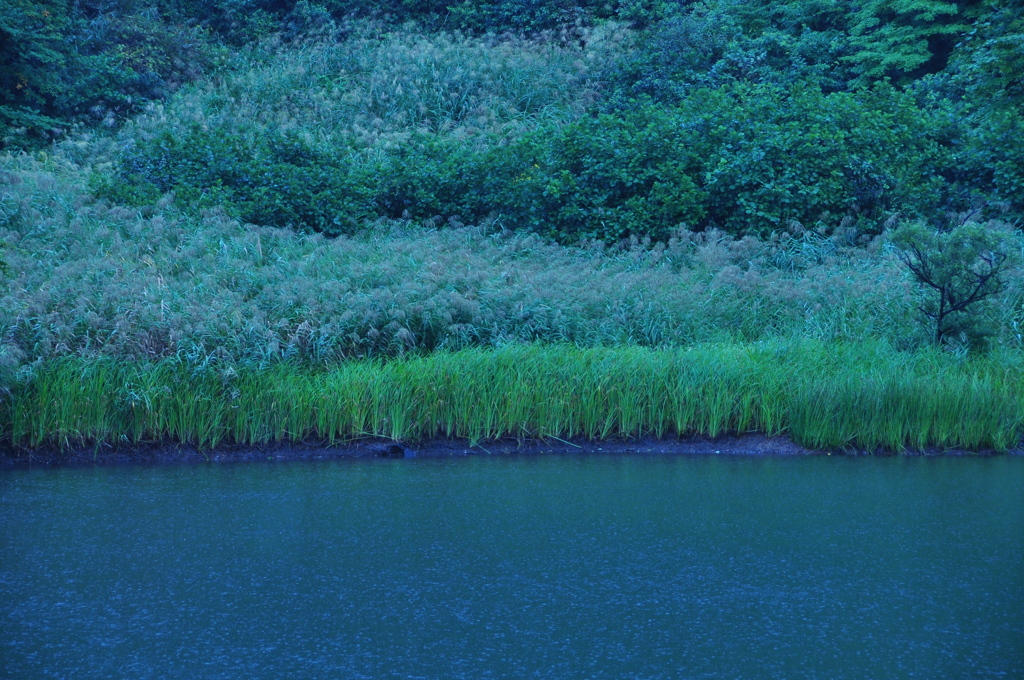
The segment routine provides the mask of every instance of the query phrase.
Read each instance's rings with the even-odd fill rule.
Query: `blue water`
[[[551,457],[249,464],[8,471],[0,473],[0,678],[882,678],[1024,678],[1024,458],[771,458],[555,456]]]

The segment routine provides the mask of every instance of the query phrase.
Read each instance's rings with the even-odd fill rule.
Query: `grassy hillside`
[[[65,400],[78,374],[134,384],[133,372],[258,372],[310,381],[350,360],[494,362],[521,344],[557,345],[551,366],[589,366],[591,361],[678,365],[688,346],[739,358],[799,344],[787,376],[805,375],[817,387],[787,394],[783,421],[728,420],[725,429],[783,429],[809,445],[1010,447],[1019,435],[1019,359],[1024,343],[1024,160],[1019,143],[1024,99],[1016,78],[1024,27],[1006,2],[743,2],[537,3],[509,0],[470,4],[305,2],[94,4],[9,2],[0,18],[0,249],[0,382],[13,413],[40,407],[40,421],[9,420],[4,437],[30,443],[99,439],[179,436],[202,442],[250,439],[222,424],[221,434],[180,434],[162,425],[47,425],[34,388],[59,374]],[[969,434],[933,434],[962,418],[980,418],[958,401],[906,407],[933,414],[885,434],[859,415],[862,371],[878,376],[875,403],[914,403],[913,390],[948,383],[999,406]],[[847,356],[858,343],[877,348],[882,363],[821,372],[816,352]],[[827,388],[852,420],[842,426],[799,416]],[[694,423],[667,428],[664,414],[641,426],[609,426],[616,434],[719,431]],[[364,431],[405,437],[404,430],[350,424],[322,431],[305,422],[297,432],[330,438]],[[738,387],[733,397],[772,410],[780,397]],[[478,430],[460,424],[465,436],[517,435],[532,429]],[[543,426],[536,433],[593,434],[588,428]],[[667,389],[646,368],[637,390]],[[885,387],[907,366],[917,367],[906,385]],[[611,422],[617,405],[579,416]],[[408,432],[434,434],[429,419]],[[373,362],[351,371],[388,370]]]

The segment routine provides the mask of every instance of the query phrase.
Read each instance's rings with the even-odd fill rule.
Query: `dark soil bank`
[[[472,444],[467,439],[436,439],[414,443],[369,438],[333,445],[312,441],[296,443],[278,443],[261,446],[241,445],[221,445],[211,449],[199,449],[194,446],[169,443],[137,446],[104,444],[96,446],[82,446],[64,450],[53,448],[31,449],[8,447],[0,449],[0,468],[143,464],[350,459],[359,458],[426,458],[493,455],[610,454],[783,456],[796,455],[861,455],[869,452],[854,450],[822,451],[799,446],[787,437],[752,433],[714,438],[694,437],[679,439],[658,439],[651,437],[630,440],[616,439],[597,441],[582,439],[571,440],[503,439]],[[993,451],[971,452],[959,449],[930,449],[923,452],[907,451],[912,455],[993,455]],[[1015,449],[1010,455],[1024,455],[1024,449]]]

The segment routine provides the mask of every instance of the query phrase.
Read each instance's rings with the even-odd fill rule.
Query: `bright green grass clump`
[[[697,435],[755,432],[790,435],[798,444],[819,449],[853,448],[895,451],[933,447],[1009,450],[1020,445],[1024,420],[1021,383],[1024,359],[1018,352],[966,359],[931,349],[905,354],[881,344],[797,343],[707,345],[667,350],[521,345],[495,350],[474,349],[385,362],[361,360],[321,371],[287,364],[264,368],[197,368],[171,359],[148,364],[69,360],[47,363],[28,381],[15,387],[4,405],[4,438],[19,446],[72,445],[96,442],[133,443],[170,440],[210,447],[222,443],[255,444],[313,439],[334,442],[371,435],[411,441],[440,436],[468,438],[474,442],[501,437],[584,438]]]

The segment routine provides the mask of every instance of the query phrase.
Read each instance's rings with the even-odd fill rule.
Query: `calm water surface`
[[[1024,459],[649,458],[597,456],[106,468],[0,472],[0,677],[9,678],[922,678],[1024,678]]]

